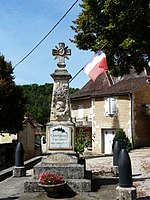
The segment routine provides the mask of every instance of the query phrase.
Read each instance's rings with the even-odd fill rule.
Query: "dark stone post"
[[[120,151],[118,163],[119,175],[119,185],[116,189],[117,198],[115,199],[119,200],[123,200],[121,199],[128,200],[136,200],[136,189],[133,185],[132,178],[132,174],[131,163],[129,155],[126,149],[123,149]]]
[[[132,182],[132,176],[131,163],[130,158],[127,151],[125,150],[127,149],[122,149],[120,153],[119,162],[118,160],[119,174],[119,183],[120,187],[132,187],[133,183]]]
[[[119,173],[118,168],[118,162],[120,150],[120,146],[118,141],[116,141],[113,148],[113,166],[112,170],[113,174],[117,177]]]
[[[22,143],[19,142],[17,145],[15,153],[15,166],[13,172],[13,176],[15,177],[19,177],[26,176],[26,171],[24,165],[24,151]]]
[[[17,145],[15,153],[15,166],[24,166],[24,151],[22,143],[19,142]]]

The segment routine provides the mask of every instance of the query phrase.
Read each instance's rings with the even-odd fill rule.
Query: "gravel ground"
[[[145,197],[145,199],[150,199],[150,148],[141,148],[143,149],[139,149],[131,151],[129,154],[131,160],[132,170],[133,180],[133,184],[137,189],[137,196],[140,200],[141,197],[141,199]],[[98,176],[103,177],[107,177],[112,175],[111,170],[112,165],[113,167],[113,157],[111,156],[106,157],[88,158],[86,160],[86,166],[87,170],[92,170],[92,172]]]
[[[86,169],[92,171],[92,192],[86,192],[78,193],[74,196],[62,196],[58,199],[65,200],[116,200],[116,188],[118,184],[118,178],[114,177],[111,171],[113,164],[113,157],[111,156],[96,157],[86,158]],[[131,159],[133,179],[133,183],[137,190],[137,196],[138,200],[150,200],[150,148],[144,148],[142,149],[134,150],[129,154]],[[44,192],[24,193],[24,182],[30,179],[34,170],[28,170],[26,177],[15,178],[11,177],[0,182],[0,200],[30,200],[28,199],[35,200],[49,200],[53,199],[58,200],[55,198],[49,198]]]

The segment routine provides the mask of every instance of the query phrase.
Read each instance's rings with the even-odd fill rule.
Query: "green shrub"
[[[82,155],[84,151],[84,148],[88,147],[91,141],[91,140],[87,135],[86,137],[86,133],[82,130],[84,129],[80,129],[76,140],[75,147],[76,152],[80,155]]]
[[[129,139],[126,135],[124,131],[122,131],[124,130],[120,128],[118,129],[117,130],[115,136],[113,140],[113,147],[116,141],[120,142],[119,143],[120,148],[122,149],[126,149],[129,153],[130,150],[131,152],[132,146]]]

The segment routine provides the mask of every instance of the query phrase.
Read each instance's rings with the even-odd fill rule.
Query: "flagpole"
[[[70,83],[78,74],[82,71],[84,67],[80,69],[75,75],[69,82]]]

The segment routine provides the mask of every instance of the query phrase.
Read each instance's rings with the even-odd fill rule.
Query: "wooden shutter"
[[[105,101],[105,115],[109,115],[110,113],[110,107],[109,102],[109,98],[106,98]]]
[[[115,115],[116,113],[116,99],[111,97],[112,98],[106,98],[105,101],[105,113],[106,117],[108,115]]]

